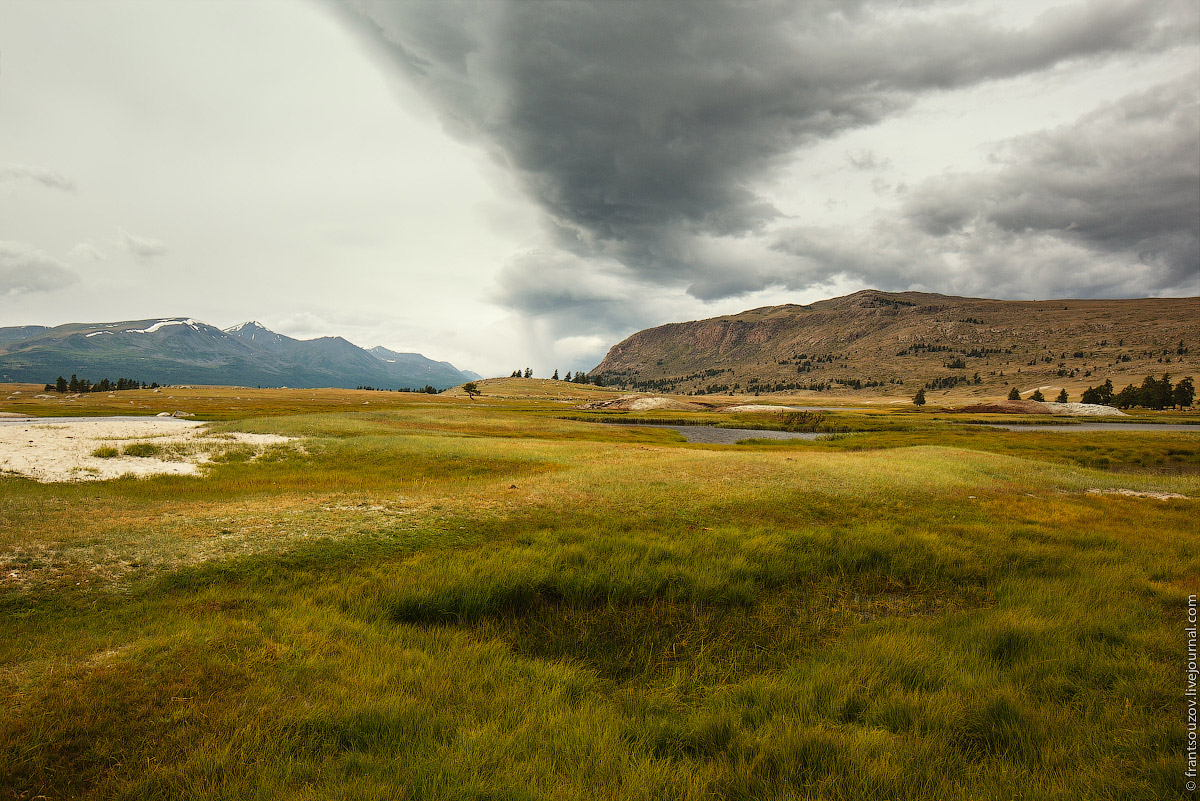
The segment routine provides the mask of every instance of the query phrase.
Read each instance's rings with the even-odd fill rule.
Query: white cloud
[[[0,296],[12,296],[40,292],[50,292],[70,285],[78,281],[78,276],[65,265],[31,244],[13,241],[0,241]]]
[[[0,164],[0,184],[14,182],[18,180],[31,180],[47,188],[55,189],[67,192],[76,192],[75,182],[56,171],[42,167],[26,165],[10,164]]]
[[[90,241],[79,242],[68,251],[68,257],[75,260],[90,261],[105,261],[108,257],[96,244]]]
[[[160,241],[133,235],[122,228],[117,228],[118,234],[111,242],[115,245],[125,250],[141,260],[148,260],[165,254],[167,250],[165,244]]]

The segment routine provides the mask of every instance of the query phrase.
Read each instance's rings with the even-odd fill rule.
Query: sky
[[[641,328],[782,303],[808,303],[869,288],[1013,299],[1200,295],[1200,7],[1192,0],[810,0],[803,2],[566,2],[518,0],[168,0],[5,0],[0,5],[0,326],[188,316],[223,327],[251,319],[295,338],[340,335],[357,344],[416,352],[491,376],[530,366],[538,375],[592,368],[612,345]]]

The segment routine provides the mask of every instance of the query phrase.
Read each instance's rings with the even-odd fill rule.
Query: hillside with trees
[[[886,395],[909,398],[922,387],[929,395],[992,396],[1045,389],[1051,399],[1065,389],[1073,399],[1098,382],[1139,383],[1149,374],[1195,375],[1200,347],[1200,298],[1016,301],[967,298],[915,292],[892,293],[869,290],[812,304],[767,307],[712,319],[663,325],[639,332],[616,344],[590,375],[611,386],[629,390],[691,394],[797,392]]]

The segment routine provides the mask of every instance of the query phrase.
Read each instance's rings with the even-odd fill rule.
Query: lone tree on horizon
[[[473,400],[473,398],[482,394],[475,382],[467,382],[462,387],[463,391],[468,394],[469,399]]]

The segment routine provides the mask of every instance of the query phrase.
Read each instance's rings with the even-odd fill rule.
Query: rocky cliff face
[[[642,330],[614,346],[591,374],[601,374],[607,383],[634,389],[673,392],[871,391],[877,394],[912,394],[918,388],[989,393],[1014,384],[1023,391],[1041,385],[1080,387],[1112,378],[1115,383],[1139,381],[1147,374],[1168,372],[1177,377],[1194,374],[1200,352],[1200,298],[1108,300],[1001,301],[910,292],[890,293],[869,290],[807,306],[789,305],[756,309],[733,315]]]

